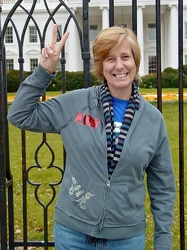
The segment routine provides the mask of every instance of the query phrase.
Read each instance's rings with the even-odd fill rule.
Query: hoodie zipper
[[[106,212],[106,203],[108,195],[110,188],[110,179],[107,180],[107,185],[106,186],[107,188],[105,197],[103,211],[101,220],[99,224],[98,223],[97,233],[100,234],[102,230],[105,216]]]
[[[106,193],[104,203],[102,215],[101,219],[97,227],[97,234],[101,234],[101,233],[103,226],[105,216],[106,212],[106,202],[108,197],[109,189],[110,191],[110,186],[111,178],[110,180],[108,176],[106,187]],[[101,120],[101,121],[103,124],[104,127],[105,125],[105,123],[103,117],[100,112],[99,107],[99,103],[97,106],[97,111]]]

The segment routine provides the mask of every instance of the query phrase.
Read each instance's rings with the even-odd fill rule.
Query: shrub
[[[79,89],[84,87],[84,76],[83,71],[74,72],[70,72],[66,71],[65,73],[66,85],[66,90],[69,91],[76,89]],[[18,70],[12,70],[7,72],[7,91],[10,92],[15,92],[18,90],[20,83],[20,71]],[[56,77],[54,77],[50,85],[48,86],[47,91],[58,91],[62,90],[62,72],[60,71],[58,71]],[[90,74],[90,86],[96,85],[100,84],[99,83],[96,77],[91,73]],[[32,73],[33,72],[24,72],[23,74],[24,79]]]
[[[66,72],[66,89],[69,91],[76,89],[79,89],[84,87],[84,75],[83,71],[79,71],[77,72]],[[89,86],[99,85],[98,84],[98,82],[96,77],[91,73],[90,74],[90,81]]]
[[[167,72],[163,72],[162,75],[162,87],[165,88],[170,88],[174,87],[173,88],[177,87],[178,76],[177,73],[170,73],[168,74]]]
[[[161,75],[162,84],[162,88],[177,88],[178,86],[178,70],[170,67],[169,67],[165,69],[164,70]],[[148,74],[150,75],[146,75],[141,78],[141,82],[139,83],[139,87],[142,88],[156,88],[157,86],[157,75],[155,74]],[[184,70],[184,80],[183,82],[185,88],[187,85],[187,65],[185,65]]]
[[[65,74],[66,85],[66,89],[67,91],[71,91],[77,89],[83,88],[84,86],[84,76],[83,71],[72,72],[66,71]],[[48,89],[47,87],[47,91],[57,90],[61,90],[62,88],[62,73],[63,72],[59,71],[56,76],[52,81],[51,85],[49,85]],[[99,84],[96,77],[91,73],[90,74],[90,86],[97,85]]]
[[[174,69],[170,67],[166,68],[165,68],[163,72],[163,73],[170,74],[177,74],[178,72],[178,70],[176,69]]]
[[[138,84],[140,88],[156,88],[157,84],[157,78],[156,74],[148,74],[150,75],[146,75],[141,78],[141,83]]]
[[[47,91],[57,91],[62,89],[62,86],[60,85],[62,85],[60,80],[55,77],[55,79],[54,77],[51,83],[47,88]]]
[[[20,80],[19,71],[17,70],[10,70],[12,71],[8,71],[7,74],[7,91],[9,92],[13,92],[17,91],[18,88],[20,84]]]
[[[18,70],[11,70],[7,72],[7,91],[10,92],[16,92],[18,90],[20,83],[20,71]],[[24,79],[32,73],[33,72],[25,72],[24,71],[23,76]]]
[[[183,71],[184,75],[187,75],[187,65],[184,65],[183,67]]]

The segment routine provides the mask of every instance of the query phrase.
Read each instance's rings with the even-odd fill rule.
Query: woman
[[[172,225],[175,195],[175,183],[172,163],[166,127],[161,113],[153,106],[144,100],[138,91],[134,83],[138,76],[140,61],[140,51],[136,37],[131,30],[118,27],[107,28],[99,33],[94,43],[93,48],[94,61],[93,68],[98,78],[103,81],[102,85],[70,92],[44,102],[39,102],[39,99],[55,75],[55,69],[60,52],[70,33],[66,33],[60,42],[56,43],[57,28],[54,24],[51,44],[43,48],[39,67],[21,85],[17,93],[7,119],[18,128],[39,132],[56,133],[61,134],[67,155],[66,168],[55,208],[55,224],[54,229],[55,245],[57,250],[66,249],[90,250],[95,249],[120,250],[145,250],[146,218],[144,204],[145,198],[144,175],[147,174],[147,184],[155,226],[154,235],[154,250],[172,250],[172,238],[171,229]]]

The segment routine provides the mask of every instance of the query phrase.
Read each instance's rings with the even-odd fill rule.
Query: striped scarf
[[[107,141],[107,156],[108,170],[109,180],[116,166],[119,161],[120,157],[123,147],[126,136],[131,124],[134,117],[135,112],[139,109],[140,99],[140,97],[136,86],[133,82],[132,87],[132,93],[128,103],[127,107],[122,124],[117,144],[116,145],[116,140],[114,130],[114,114],[113,110],[112,97],[108,88],[108,86],[106,82],[101,86],[101,97],[103,105],[104,115],[105,121],[105,125]]]

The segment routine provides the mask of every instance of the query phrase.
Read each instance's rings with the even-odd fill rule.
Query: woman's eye
[[[129,58],[129,56],[127,55],[125,55],[121,57],[123,58],[121,59],[125,60]]]
[[[110,62],[115,60],[115,58],[111,57],[110,57],[106,60]]]

